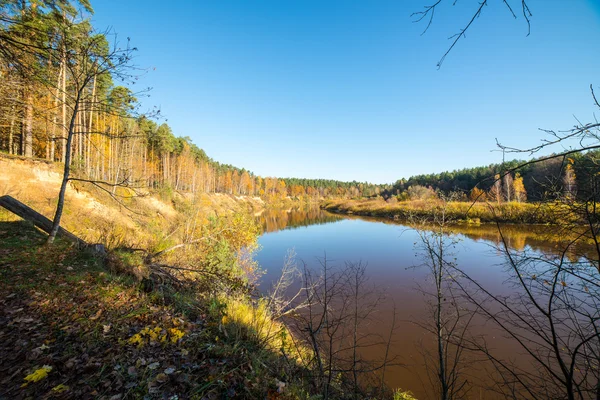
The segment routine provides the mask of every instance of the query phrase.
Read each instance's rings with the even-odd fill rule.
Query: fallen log
[[[8,195],[0,196],[0,205],[9,211],[24,219],[33,223],[37,227],[49,234],[52,228],[52,221],[43,215],[19,201]],[[80,246],[86,246],[86,242],[61,227],[58,232],[57,235],[62,237]]]

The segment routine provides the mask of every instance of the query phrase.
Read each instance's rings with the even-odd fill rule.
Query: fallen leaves
[[[70,389],[69,386],[67,386],[63,384],[59,384],[51,389],[52,392],[57,393],[62,393],[67,391]]]
[[[25,387],[26,386],[30,383],[37,382],[47,377],[49,372],[53,369],[51,366],[45,365],[40,368],[37,369],[30,374],[25,377],[24,379],[25,383],[22,384],[21,387]]]
[[[199,310],[193,321],[168,306],[139,291],[137,286],[113,274],[106,274],[96,267],[88,267],[80,260],[76,249],[45,248],[42,240],[35,252],[25,242],[22,249],[4,251],[0,241],[0,280],[0,394],[5,398],[96,398],[115,399],[154,397],[168,399],[188,399],[191,393],[200,393],[199,398],[216,399],[228,394],[243,398],[265,398],[266,384],[276,391],[281,389],[272,378],[269,384],[263,379],[259,385],[249,359],[253,354],[229,347],[227,336],[217,339],[220,316],[209,324],[206,319],[211,318],[207,310]]]
[[[167,342],[167,337],[172,344],[176,344],[180,339],[184,337],[185,333],[177,328],[171,328],[166,330],[158,326],[153,328],[147,326],[137,333],[131,336],[127,341],[130,344],[140,347],[150,343],[158,344]]]
[[[94,316],[88,318],[92,321],[94,321],[96,320],[102,315],[103,311],[103,309],[98,309],[98,310]]]
[[[160,367],[160,363],[158,362],[154,362],[148,365],[148,369],[153,370],[158,369]]]
[[[170,367],[164,370],[164,372],[165,374],[170,375],[174,373],[175,372],[175,368],[171,367]]]
[[[169,328],[170,339],[172,343],[176,343],[184,336],[184,332],[176,328],[171,328],[170,330]]]

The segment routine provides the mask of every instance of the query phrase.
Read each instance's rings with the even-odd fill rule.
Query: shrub
[[[428,200],[437,198],[435,191],[430,187],[426,187],[419,185],[414,185],[407,188],[408,195],[411,200]]]

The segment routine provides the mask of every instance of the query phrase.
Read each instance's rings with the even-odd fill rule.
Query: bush
[[[419,185],[413,185],[415,186],[410,186],[407,190],[409,198],[412,200],[428,200],[437,198],[435,191],[430,187],[426,187]]]

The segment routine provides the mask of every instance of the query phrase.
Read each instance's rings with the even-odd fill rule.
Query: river
[[[269,211],[258,217],[264,233],[258,238],[261,248],[255,257],[265,271],[260,284],[261,291],[267,292],[274,281],[278,279],[287,251],[294,249],[298,261],[316,270],[325,256],[330,265],[340,267],[347,262],[360,262],[367,265],[369,284],[385,295],[385,300],[378,306],[379,321],[369,327],[384,336],[389,332],[391,317],[395,308],[397,325],[392,338],[391,352],[398,357],[396,361],[399,365],[388,368],[386,372],[386,383],[389,387],[412,391],[418,399],[432,398],[431,382],[428,377],[424,354],[431,351],[436,338],[421,326],[431,322],[432,309],[423,293],[431,291],[432,281],[429,269],[424,266],[419,235],[406,225],[392,221],[338,215],[312,209],[312,210]],[[455,244],[448,254],[462,270],[489,290],[502,295],[514,289],[506,281],[508,277],[501,238],[495,225],[464,225],[452,227]],[[556,244],[546,227],[518,226],[506,226],[503,231],[506,242],[511,249],[539,254],[551,254]],[[465,355],[465,374],[470,382],[471,389],[468,398],[493,398],[487,390],[487,372]],[[518,356],[518,351],[511,342],[506,340],[492,328],[482,325],[476,328],[478,335],[485,335],[490,346],[506,355]],[[368,350],[371,357],[385,353],[385,346]]]

